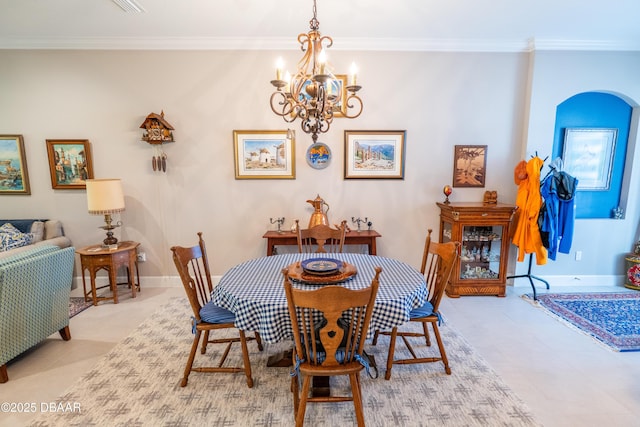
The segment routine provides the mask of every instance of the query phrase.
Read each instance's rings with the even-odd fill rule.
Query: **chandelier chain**
[[[310,21],[310,26],[311,30],[317,31],[319,28],[319,22],[317,19],[317,11],[316,0],[314,0],[313,5],[313,16],[311,20]]]

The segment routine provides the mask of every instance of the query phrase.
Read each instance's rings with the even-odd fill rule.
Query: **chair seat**
[[[201,308],[200,313],[201,320],[205,322],[216,324],[231,323],[235,323],[235,314],[232,312],[216,305],[210,301]]]
[[[433,312],[433,305],[429,302],[427,300],[423,306],[413,309],[410,313],[410,318],[412,319],[425,317],[433,315],[435,315]]]

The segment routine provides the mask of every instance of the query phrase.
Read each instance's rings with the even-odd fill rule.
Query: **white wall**
[[[305,201],[319,194],[330,204],[329,221],[367,215],[383,236],[378,243],[378,253],[418,265],[426,229],[440,226],[435,202],[443,200],[442,187],[452,181],[453,145],[488,145],[486,189],[454,188],[452,201],[481,201],[485,190],[498,190],[500,202],[514,203],[513,167],[528,149],[546,150],[546,141],[552,144],[554,106],[566,96],[544,74],[562,55],[537,56],[534,68],[525,53],[332,52],[330,60],[344,74],[354,58],[359,65],[365,111],[356,120],[336,119],[330,131],[319,138],[333,149],[333,162],[324,170],[314,170],[303,159],[312,138],[300,131],[296,122],[296,180],[234,180],[233,129],[286,130],[287,124],[271,112],[268,102],[276,57],[284,56],[290,70],[299,58],[300,52],[238,51],[0,51],[0,133],[24,135],[32,194],[28,196],[0,196],[0,218],[47,216],[61,219],[76,247],[97,243],[103,239],[102,218],[87,214],[85,191],[51,190],[45,139],[86,138],[92,143],[95,178],[120,177],[124,182],[127,210],[120,216],[124,225],[117,233],[118,239],[139,241],[149,260],[140,267],[142,276],[175,276],[169,246],[195,244],[197,231],[204,231],[214,274],[221,274],[236,263],[266,253],[262,233],[273,227],[268,218],[284,216],[288,227],[296,217],[304,224],[313,210]],[[343,130],[407,130],[405,180],[343,180]],[[140,125],[148,113],[162,111],[175,129],[176,143],[165,145],[169,171],[165,174],[151,171],[152,146],[140,141]],[[599,87],[627,93],[639,87],[629,79],[616,85],[601,76],[601,60],[588,64]],[[590,245],[621,254],[629,250],[630,237],[623,242],[608,233],[597,234]],[[578,264],[556,261],[559,274],[580,275],[589,262]],[[621,223],[620,234],[636,233],[638,206],[633,218]],[[531,69],[534,73],[530,118],[527,89]],[[619,54],[615,60],[625,61],[632,57],[637,71],[638,55]],[[603,267],[602,274],[611,274],[612,266]],[[584,246],[585,258],[591,252]]]

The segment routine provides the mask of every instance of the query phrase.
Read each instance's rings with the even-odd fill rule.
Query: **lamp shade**
[[[123,211],[125,208],[124,198],[121,181],[120,179],[90,179],[85,181],[86,185],[88,210],[89,214],[108,214]]]

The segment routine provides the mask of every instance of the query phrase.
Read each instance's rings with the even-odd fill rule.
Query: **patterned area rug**
[[[191,373],[187,386],[182,389],[179,385],[192,340],[189,307],[185,299],[179,298],[169,303],[144,322],[128,337],[120,343],[80,380],[55,401],[61,407],[79,407],[78,411],[44,413],[33,421],[32,426],[231,426],[290,426],[294,424],[289,369],[265,367],[268,356],[290,347],[290,343],[266,344],[263,352],[259,352],[254,342],[249,343],[255,387],[247,388],[244,374],[219,374]],[[391,381],[384,380],[384,371],[377,380],[362,375],[362,385],[366,425],[371,426],[540,426],[528,408],[459,334],[444,324],[441,329],[450,360],[453,375],[446,375],[441,363],[395,366]],[[347,426],[356,425],[351,401],[339,404],[309,404],[304,425],[312,426]],[[367,351],[374,355],[380,366],[386,358],[388,337],[381,337],[377,346],[368,346]],[[195,364],[202,365],[211,356],[219,356],[219,350],[210,344],[206,355],[196,354]],[[347,381],[331,381],[332,391],[344,391]],[[229,355],[241,357],[239,347],[234,347]],[[396,352],[405,348],[399,342]]]
[[[84,297],[70,297],[69,306],[69,317],[71,318],[83,311],[92,306],[92,301],[85,302]]]
[[[550,314],[572,327],[593,337],[615,351],[640,351],[640,293],[636,292],[618,292],[616,293],[577,293],[555,294],[537,294],[538,303],[534,303],[532,294],[523,295],[524,298],[546,310]]]

